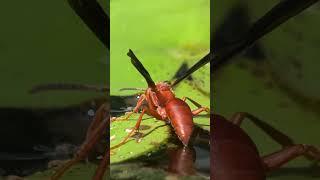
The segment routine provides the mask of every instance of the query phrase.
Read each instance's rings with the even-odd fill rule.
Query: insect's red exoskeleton
[[[211,179],[224,180],[231,180],[235,179],[240,180],[266,180],[266,174],[271,171],[277,169],[283,165],[300,156],[305,156],[312,160],[320,161],[320,152],[318,148],[311,145],[301,144],[296,144],[286,135],[254,116],[248,113],[240,112],[242,113],[235,113],[230,120],[227,120],[222,116],[213,113],[210,118],[215,123],[211,128]],[[244,119],[248,119],[268,135],[276,142],[281,145],[283,148],[273,153],[260,157],[258,150],[255,144],[240,126]]]
[[[145,79],[148,85],[148,87],[143,94],[141,94],[138,101],[136,106],[133,111],[128,114],[124,119],[128,119],[132,113],[136,113],[142,110],[139,118],[135,126],[130,133],[122,142],[115,146],[111,147],[111,150],[125,143],[128,138],[139,128],[143,115],[147,114],[154,117],[159,120],[170,122],[176,134],[183,144],[185,146],[187,146],[193,131],[194,125],[193,120],[193,116],[205,111],[209,112],[209,109],[207,107],[203,107],[199,104],[193,100],[187,97],[180,99],[176,97],[169,82],[165,81],[163,82],[155,83],[148,72],[137,58],[133,52],[130,49],[127,55],[131,58],[131,62]],[[188,100],[187,99],[199,108],[192,111],[187,103],[184,101]]]

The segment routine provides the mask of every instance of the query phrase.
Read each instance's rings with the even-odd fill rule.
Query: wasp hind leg
[[[192,110],[192,113],[194,116],[199,114],[204,111],[209,113],[210,111],[211,110],[207,107],[204,107],[195,101],[190,98],[186,97],[183,97],[182,100],[184,101],[188,100],[197,107],[198,107],[198,109]]]
[[[90,125],[88,129],[86,138],[82,145],[81,145],[74,158],[68,161],[59,168],[51,178],[51,180],[57,180],[71,167],[75,164],[84,159],[85,159],[88,155],[94,148],[97,143],[102,137],[106,132],[109,129],[110,121],[108,114],[108,108],[107,104],[103,104],[97,111],[96,115],[93,121]]]

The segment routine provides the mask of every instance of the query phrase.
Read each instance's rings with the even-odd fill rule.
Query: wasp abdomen
[[[190,108],[187,103],[181,100],[182,99],[175,98],[167,103],[165,107],[166,112],[169,119],[173,128],[174,128],[175,132],[184,145],[187,146],[191,135],[192,135],[194,123],[193,125],[193,117],[192,112]]]

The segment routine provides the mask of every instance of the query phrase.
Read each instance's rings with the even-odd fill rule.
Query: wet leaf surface
[[[111,151],[111,155],[110,162],[115,163],[121,162],[143,156],[144,157],[148,157],[157,152],[166,148],[167,148],[167,144],[171,136],[176,136],[173,131],[171,125],[146,115],[143,119],[141,123],[142,128],[139,129],[139,133],[135,133],[126,143],[118,148]],[[132,129],[135,125],[139,116],[138,114],[132,116],[126,121],[115,121],[111,123],[110,133],[111,147],[115,146],[119,143],[130,133]],[[209,122],[209,118],[205,116],[200,116],[193,119],[195,124],[206,129],[210,129]]]
[[[97,167],[97,165],[89,163],[85,164],[81,163],[74,165],[69,171],[67,171],[61,179],[62,180],[87,180],[92,178],[94,174]],[[54,173],[55,172],[53,169],[45,171],[36,173],[31,176],[27,177],[28,180],[41,180],[50,179],[50,178]],[[107,175],[104,179],[105,180],[106,180]]]
[[[150,156],[152,152],[159,150],[163,145],[163,149],[170,136],[170,127],[166,125],[163,121],[159,121],[145,115],[140,125],[151,127],[147,129],[139,129],[139,135],[136,134],[132,137],[123,145],[118,148],[111,151],[111,155],[110,162],[113,163],[119,162],[133,158],[141,156]],[[111,123],[110,130],[110,136],[112,137],[110,146],[112,147],[120,142],[130,133],[132,129],[135,125],[139,116],[140,115],[133,115],[126,121],[115,121]]]

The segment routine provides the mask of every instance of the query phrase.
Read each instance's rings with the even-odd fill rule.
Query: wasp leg
[[[64,164],[59,168],[51,178],[52,180],[56,180],[60,178],[69,168],[78,162],[86,158],[89,153],[94,147],[99,140],[100,140],[107,129],[109,129],[110,122],[108,114],[106,110],[107,107],[105,103],[104,105],[103,105],[99,108],[93,121],[94,125],[90,125],[90,127],[88,131],[86,139],[80,147],[78,151],[75,155],[75,157]],[[100,124],[96,124],[94,123],[99,123],[97,122],[101,122]],[[102,118],[102,120],[100,119],[98,118]],[[96,128],[93,127],[96,126]]]
[[[107,149],[103,157],[103,158],[100,163],[97,169],[93,178],[93,180],[102,180],[104,175],[107,170],[109,162],[110,153],[109,149]]]
[[[139,98],[139,99],[136,106],[132,112],[130,112],[126,113],[125,117],[121,117],[112,119],[111,122],[116,121],[123,121],[128,120],[130,116],[134,113],[137,113],[142,105],[144,100],[146,99],[146,97],[143,93]]]
[[[238,112],[233,115],[230,121],[236,125],[240,126],[244,119],[247,118],[252,121],[255,125],[261,129],[275,141],[279,144],[283,146],[284,149],[283,149],[278,152],[265,157],[267,163],[269,158],[271,162],[278,160],[272,160],[274,159],[278,157],[279,157],[278,164],[284,163],[298,156],[302,155],[309,159],[316,159],[320,160],[320,151],[316,148],[312,146],[306,145],[295,145],[294,141],[289,137],[287,135],[276,129],[267,123],[252,115],[248,113],[244,112]],[[274,163],[277,164],[277,162]],[[294,155],[289,155],[292,154]],[[272,166],[274,165],[269,165]]]
[[[117,148],[126,143],[127,139],[131,137],[135,131],[139,129],[142,119],[142,118],[146,111],[146,109],[144,108],[141,113],[137,121],[135,126],[127,136],[118,144],[110,148],[110,150]]]
[[[248,113],[244,112],[237,112],[239,113],[235,113],[230,119],[233,124],[240,126],[244,119],[247,118],[251,121],[258,127],[262,130],[268,135],[275,141],[281,145],[284,146],[289,146],[294,144],[293,140],[289,137],[280,131],[276,129],[267,123],[252,115]]]
[[[266,171],[270,171],[278,168],[292,160],[300,156],[305,156],[310,158],[310,159],[319,161],[320,159],[320,151],[316,147],[308,145],[300,144],[296,144],[284,148],[279,151],[276,152],[266,156],[262,157],[262,160],[264,164],[265,168]]]
[[[204,107],[202,106],[198,103],[190,98],[186,97],[183,97],[182,100],[184,101],[188,100],[193,104],[199,108],[194,110],[193,109],[192,113],[194,116],[199,114],[204,111],[208,112],[209,114],[210,110],[208,107]]]
[[[97,111],[95,115],[95,117],[89,126],[89,127],[86,133],[86,141],[88,141],[88,140],[92,135],[95,129],[97,129],[97,127],[101,124],[103,120],[106,115],[107,111],[108,113],[109,105],[105,103],[101,105]]]

